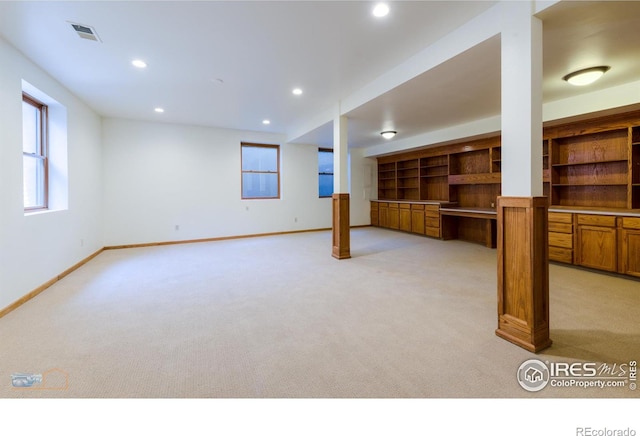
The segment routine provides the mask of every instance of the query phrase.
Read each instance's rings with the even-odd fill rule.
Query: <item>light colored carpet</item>
[[[535,394],[524,391],[515,378],[520,363],[531,358],[558,362],[591,361],[621,363],[640,359],[640,282],[556,265],[550,265],[552,347],[537,356],[496,337],[496,251],[461,241],[442,241],[376,228],[357,228],[351,232],[352,259],[339,261],[331,257],[331,232],[325,231],[213,242],[106,251],[35,298],[0,320],[0,397],[215,398],[382,398],[639,397],[639,392],[626,389],[547,388]],[[32,390],[11,387],[11,373],[43,373],[55,367],[49,383],[66,375],[69,385],[59,390]]]

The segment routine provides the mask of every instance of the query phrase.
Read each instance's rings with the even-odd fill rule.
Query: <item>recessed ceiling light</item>
[[[265,118],[262,122],[262,124],[267,125],[269,125],[271,123],[270,120],[266,119]]]
[[[292,91],[293,94],[296,95],[302,95],[303,92],[301,88],[294,88]]]
[[[583,86],[588,85],[594,82],[599,79],[602,75],[611,68],[608,66],[597,66],[573,72],[563,77],[563,81],[564,80],[571,84],[575,86]]]
[[[164,109],[160,107],[157,107],[153,110],[157,113],[164,113]]]
[[[131,62],[133,66],[137,67],[138,68],[146,68],[147,66],[146,62],[143,61],[139,59],[136,59]]]
[[[376,4],[372,11],[373,15],[376,17],[380,18],[385,16],[388,15],[389,11],[389,6],[385,3],[379,3],[377,4]]]

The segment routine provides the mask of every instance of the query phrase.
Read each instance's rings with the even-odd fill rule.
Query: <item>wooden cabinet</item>
[[[575,263],[582,266],[613,272],[617,271],[617,240],[616,217],[612,216],[593,215],[577,214],[576,256]]]
[[[622,217],[622,227],[620,230],[619,246],[620,258],[620,270],[619,272],[637,277],[640,277],[640,218],[634,217]]]
[[[585,213],[549,212],[549,259],[555,261],[578,265],[585,267],[640,277],[640,217],[619,215],[603,215],[597,212]]]
[[[549,260],[573,264],[573,213],[548,212],[548,233],[549,255]]]
[[[555,209],[548,212],[548,236],[549,260],[596,269],[640,277],[640,216],[630,216],[622,214],[610,215],[597,210],[584,209],[569,211]],[[372,201],[371,206],[372,225],[418,234],[440,239],[460,239],[481,243],[489,247],[495,248],[496,232],[495,212],[480,209],[475,212],[446,203]]]
[[[370,215],[371,225],[374,226],[379,226],[379,203],[377,202],[371,202],[370,205]]]
[[[385,202],[381,202],[383,203],[378,203],[379,216],[378,219],[378,224],[380,227],[387,228],[389,227],[389,204]]]
[[[440,223],[440,215],[439,210],[440,206],[436,204],[431,204],[429,205],[425,205],[424,217],[425,227],[425,234],[428,236],[437,238],[441,238]]]
[[[411,232],[419,234],[425,234],[425,204],[411,204]]]
[[[429,204],[422,202],[401,202],[379,201],[371,201],[371,225],[404,231],[417,234],[440,238],[440,223],[439,204]]]
[[[388,227],[392,229],[399,229],[399,223],[400,225],[399,216],[399,207],[398,203],[389,203],[388,208]]]
[[[407,203],[402,203],[398,205],[399,211],[399,230],[407,232],[412,232],[411,219],[411,204]]]
[[[543,194],[549,199],[548,232],[549,260],[638,276],[640,276],[640,230],[637,223],[640,218],[640,110],[569,123],[545,126],[541,145]],[[497,199],[501,194],[502,149],[501,137],[497,136],[432,146],[378,158],[378,199],[389,203],[380,202],[377,215],[372,207],[372,224],[392,228],[444,239],[458,238],[478,242],[491,240],[495,225],[490,218],[484,220],[469,216],[470,211],[495,214]],[[424,210],[424,219],[419,218]],[[457,207],[463,214],[456,212]]]

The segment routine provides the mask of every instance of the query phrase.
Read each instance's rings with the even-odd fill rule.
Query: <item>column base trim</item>
[[[540,343],[534,344],[511,334],[508,332],[499,328],[494,332],[497,336],[512,343],[533,353],[537,353],[551,346],[553,341],[549,338]]]
[[[332,242],[332,257],[341,260],[351,258],[350,251],[350,195],[347,193],[334,193],[332,196]]]
[[[548,199],[544,197],[497,197],[498,275],[498,323],[496,335],[531,352],[536,353],[550,346],[552,342],[549,336],[549,285],[548,262]]]

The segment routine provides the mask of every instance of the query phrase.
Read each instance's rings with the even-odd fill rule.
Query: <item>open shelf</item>
[[[585,165],[589,165],[603,163],[627,163],[629,159],[613,159],[611,160],[597,160],[580,162],[566,163],[556,163],[552,164],[552,167],[575,166]]]
[[[594,185],[590,183],[585,183],[579,184],[581,183],[561,184],[557,183],[552,186],[556,187],[560,187],[577,186],[591,186],[593,187]],[[598,186],[627,186],[627,184],[625,183],[599,183]]]
[[[494,147],[490,149],[491,167],[491,172],[494,173],[500,173],[501,171],[501,147]]]
[[[630,153],[629,142],[630,128],[619,128],[552,139],[550,145],[551,168],[550,173],[550,183],[551,205],[564,206],[621,208],[629,207],[633,193],[629,188],[630,176]]]
[[[626,185],[552,185],[552,196],[554,205],[562,206],[585,207],[622,208],[627,207],[627,192]]]
[[[449,173],[451,175],[478,174],[490,172],[490,166],[489,149],[482,150],[479,150],[450,154]]]

